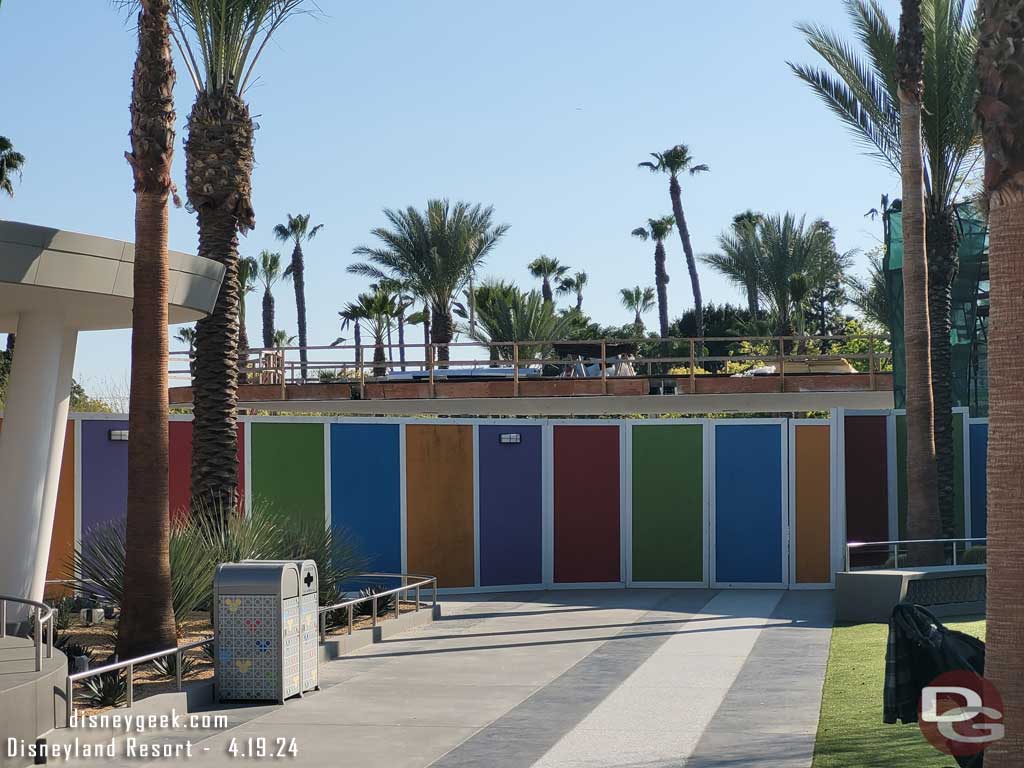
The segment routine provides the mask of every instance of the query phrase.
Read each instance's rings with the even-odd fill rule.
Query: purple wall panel
[[[128,421],[98,420],[82,420],[81,458],[81,529],[84,540],[89,529],[99,524],[114,520],[124,520],[126,513],[127,489],[127,459],[128,441],[110,441],[109,430],[128,430]]]
[[[535,584],[542,582],[542,431],[539,426],[512,425],[504,426],[480,425],[479,430],[479,528],[480,586]],[[522,441],[517,444],[500,444],[500,434],[517,433]]]

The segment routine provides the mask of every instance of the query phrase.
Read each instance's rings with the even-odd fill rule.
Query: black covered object
[[[918,707],[922,689],[941,674],[956,671],[969,671],[979,675],[984,673],[985,644],[977,638],[943,626],[931,612],[921,606],[902,603],[895,606],[889,624],[884,691],[883,722],[888,723],[916,723],[918,719]],[[957,759],[958,764],[966,768],[978,768],[982,765],[981,754]]]

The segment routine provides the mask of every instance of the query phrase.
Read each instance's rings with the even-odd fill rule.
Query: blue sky
[[[841,0],[740,0],[716,3],[672,0],[507,0],[503,2],[383,0],[367,3],[321,0],[322,17],[293,19],[267,51],[248,99],[258,124],[254,188],[257,228],[242,241],[242,253],[255,256],[263,247],[290,252],[273,240],[272,227],[290,212],[307,212],[326,227],[306,250],[310,343],[330,343],[338,335],[336,311],[366,284],[345,272],[353,247],[368,240],[368,231],[382,222],[381,208],[423,204],[429,196],[487,202],[511,228],[482,273],[530,283],[525,265],[541,252],[590,274],[584,309],[603,324],[630,320],[617,301],[619,287],[653,284],[652,247],[628,235],[648,217],[670,213],[666,181],[635,168],[647,153],[683,141],[712,172],[684,182],[684,202],[696,252],[714,251],[716,236],[739,210],[793,211],[833,222],[841,249],[868,249],[878,243],[880,224],[863,217],[883,192],[896,193],[899,182],[885,167],[864,155],[842,126],[790,72],[784,62],[815,60],[793,23],[812,19],[848,32]],[[6,0],[0,8],[0,70],[6,73],[0,128],[28,158],[15,200],[0,199],[0,217],[132,240],[134,204],[126,151],[135,33],[111,3],[58,0]],[[129,333],[118,331],[82,334],[75,370],[88,387],[99,390],[128,379]],[[675,318],[691,304],[682,249],[676,237],[668,242],[670,315]],[[195,91],[180,66],[176,100],[179,122],[175,177],[183,191],[184,125]],[[170,247],[195,252],[195,218],[184,209],[171,211]],[[701,278],[705,301],[739,301],[738,291],[704,267]],[[278,324],[295,333],[294,303],[290,285],[277,290]],[[250,298],[250,339],[259,340],[259,297]],[[895,19],[899,3],[882,2]]]

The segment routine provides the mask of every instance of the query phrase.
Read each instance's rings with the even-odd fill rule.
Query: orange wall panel
[[[407,568],[410,572],[437,576],[439,587],[472,587],[475,583],[473,510],[474,498],[472,427],[467,425],[407,425],[406,431]]]
[[[826,583],[831,580],[830,545],[830,429],[828,425],[805,425],[795,425],[795,453],[796,557],[796,582],[805,584]]]

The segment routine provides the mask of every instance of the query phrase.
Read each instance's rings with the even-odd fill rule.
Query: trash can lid
[[[283,598],[297,597],[299,593],[299,569],[294,561],[259,561],[252,560],[239,563],[222,563],[217,566],[214,583],[215,592],[222,594],[247,594],[278,595]]]
[[[247,560],[242,561],[242,563],[283,563],[287,562],[294,563],[299,570],[299,577],[300,585],[299,590],[302,595],[310,594],[319,592],[318,574],[318,569],[316,561],[311,559],[301,559],[292,561],[269,561]]]

